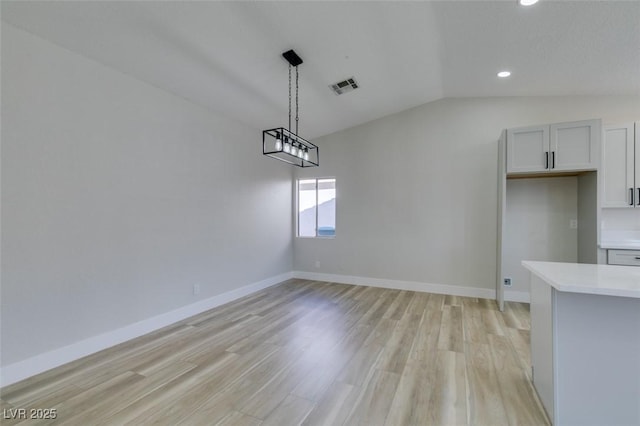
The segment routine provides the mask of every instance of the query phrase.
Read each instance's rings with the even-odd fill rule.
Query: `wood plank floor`
[[[157,424],[178,425],[541,425],[549,424],[530,381],[528,304],[507,303],[504,314],[498,311],[494,302],[489,300],[298,280],[291,280],[141,337],[1,389],[0,399],[5,415],[18,408],[33,409],[56,409],[56,420],[2,419],[2,424],[131,425]]]

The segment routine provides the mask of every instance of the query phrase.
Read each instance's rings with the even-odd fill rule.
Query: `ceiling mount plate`
[[[285,52],[281,55],[293,66],[297,66],[303,63],[303,60],[293,51],[295,50],[290,50]]]

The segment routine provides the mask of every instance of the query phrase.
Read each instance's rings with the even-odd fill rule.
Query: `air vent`
[[[332,84],[329,86],[336,95],[340,95],[349,92],[358,88],[359,86],[354,77],[352,77],[345,80]]]

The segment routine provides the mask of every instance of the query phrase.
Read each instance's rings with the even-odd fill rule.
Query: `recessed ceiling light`
[[[518,0],[518,3],[523,6],[530,6],[535,4],[539,1],[537,0]]]
[[[503,78],[509,77],[511,74],[511,72],[509,71],[502,71],[497,74],[498,77]]]

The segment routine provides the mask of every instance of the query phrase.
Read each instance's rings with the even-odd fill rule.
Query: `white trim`
[[[288,272],[259,281],[207,299],[114,330],[47,352],[32,357],[0,368],[0,388],[99,351],[146,334],[208,310],[277,284],[293,277],[293,272]]]
[[[425,292],[450,295],[471,297],[489,299],[496,299],[496,294],[495,289],[467,287],[454,285],[427,283],[374,278],[355,276],[330,274],[300,271],[293,271],[293,278],[305,279],[363,286],[367,286],[394,289]]]
[[[518,302],[526,303],[530,303],[530,296],[529,292],[521,291],[517,291],[505,290],[504,293],[504,297],[505,301]]]

